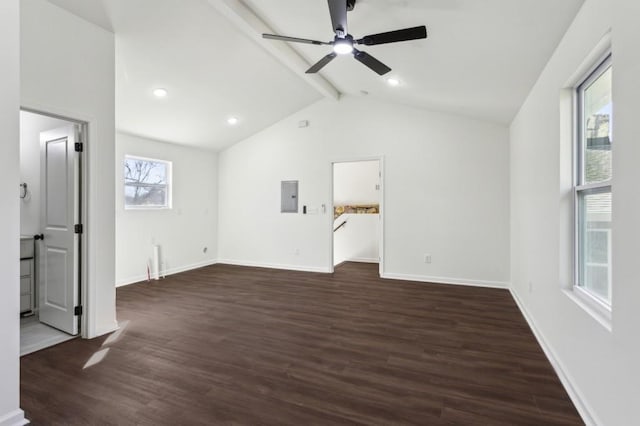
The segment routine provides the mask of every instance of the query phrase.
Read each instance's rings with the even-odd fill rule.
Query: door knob
[[[34,240],[44,240],[44,236],[43,234],[39,234],[34,236]]]

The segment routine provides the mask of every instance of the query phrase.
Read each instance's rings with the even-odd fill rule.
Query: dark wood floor
[[[125,328],[117,340],[76,340],[21,358],[21,406],[35,425],[67,424],[74,425],[166,425],[259,424],[286,425],[381,424],[556,425],[583,424],[510,295],[504,290],[380,280],[377,276],[377,265],[346,263],[332,275],[216,265],[170,277],[162,281],[128,286],[117,290],[118,319]],[[96,352],[105,356],[100,363],[83,369],[85,364]]]

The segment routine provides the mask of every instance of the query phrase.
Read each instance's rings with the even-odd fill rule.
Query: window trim
[[[576,135],[576,173],[574,186],[587,190],[589,186],[607,183],[610,185],[611,179],[605,181],[588,184],[584,184],[585,176],[583,156],[581,154],[584,150],[584,130],[582,121],[584,110],[584,98],[581,93],[599,78],[608,68],[612,67],[612,56],[611,52],[607,52],[597,63],[597,65],[587,73],[585,78],[580,80],[574,91],[576,98],[576,106],[575,125],[577,130]]]
[[[173,165],[172,161],[127,154],[125,154],[123,164],[123,174],[122,172],[123,180],[122,193],[124,209],[133,211],[138,210],[168,210],[172,209],[172,185],[173,171],[172,169]],[[166,184],[128,184],[124,175],[124,164],[127,159],[140,160],[150,162],[161,163],[166,165]],[[154,187],[165,187],[167,193],[165,205],[127,205],[125,191],[127,186]]]
[[[611,301],[607,301],[598,295],[590,291],[580,284],[583,251],[581,242],[583,237],[581,233],[581,219],[580,194],[612,193],[612,177],[605,181],[585,184],[584,149],[584,91],[590,87],[592,83],[602,76],[606,70],[613,66],[611,50],[607,50],[595,63],[575,86],[573,91],[574,97],[574,128],[575,134],[573,147],[574,159],[573,209],[574,231],[574,248],[573,253],[574,262],[572,294],[575,299],[603,323],[611,323]],[[609,281],[609,293],[611,296],[613,281]]]
[[[562,290],[566,295],[579,306],[583,309],[593,318],[607,330],[612,332],[612,311],[610,306],[599,301],[590,293],[586,292],[582,287],[575,286],[571,289]]]

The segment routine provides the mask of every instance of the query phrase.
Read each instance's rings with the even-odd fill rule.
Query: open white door
[[[79,237],[74,226],[79,223],[79,156],[75,149],[77,127],[74,124],[60,128],[41,133],[41,230],[43,239],[39,243],[39,318],[41,322],[73,335],[78,334],[78,318],[75,314],[75,307],[79,305]]]

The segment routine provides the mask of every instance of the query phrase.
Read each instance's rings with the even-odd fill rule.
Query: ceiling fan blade
[[[330,45],[330,42],[324,42],[320,41],[301,38],[292,37],[276,35],[272,34],[262,34],[262,38],[282,41],[293,42],[303,43],[317,45]]]
[[[364,36],[363,38],[356,41],[357,44],[372,45],[376,45],[396,42],[427,38],[427,31],[425,26],[420,26],[376,34]]]
[[[390,68],[372,56],[365,52],[354,49],[354,58],[368,67],[372,70],[382,76],[392,70]]]
[[[332,27],[334,31],[338,37],[343,37],[348,34],[347,21],[347,0],[328,0],[328,4],[332,23]]]
[[[334,51],[324,57],[319,61],[316,63],[306,71],[307,74],[316,73],[334,59],[337,55]]]

